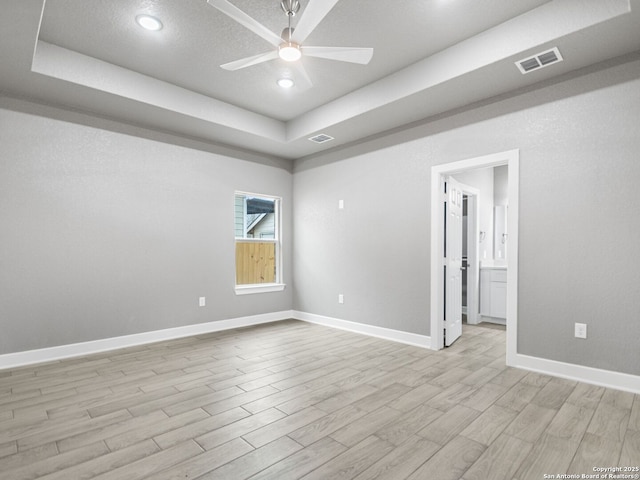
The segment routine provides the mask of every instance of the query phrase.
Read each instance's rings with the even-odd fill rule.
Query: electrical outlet
[[[199,305],[200,307],[204,307],[206,304],[206,297],[199,297]]]
[[[586,339],[587,337],[587,325],[582,323],[575,323],[575,337],[578,338]]]
[[[344,296],[343,294],[339,294],[338,297],[338,303],[340,304],[344,304]]]

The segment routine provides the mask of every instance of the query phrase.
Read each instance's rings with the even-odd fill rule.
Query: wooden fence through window
[[[275,242],[248,242],[236,241],[236,284],[241,285],[267,283],[275,283]]]

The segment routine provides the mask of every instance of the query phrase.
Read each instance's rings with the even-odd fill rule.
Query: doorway
[[[505,152],[483,156],[432,167],[431,192],[431,348],[437,350],[444,348],[445,310],[445,285],[442,273],[445,267],[445,251],[445,210],[442,206],[445,196],[444,187],[445,179],[449,176],[477,169],[504,165],[508,165],[508,189],[509,205],[508,214],[509,234],[506,240],[510,258],[507,273],[507,305],[506,310],[507,340],[506,344],[507,354],[506,365],[513,365],[516,359],[517,347],[517,330],[518,228],[519,153],[518,149]]]

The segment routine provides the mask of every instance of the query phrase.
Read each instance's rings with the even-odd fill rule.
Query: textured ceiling
[[[374,48],[374,58],[365,66],[308,57],[303,62],[313,82],[313,88],[302,86],[286,92],[276,85],[276,80],[285,72],[297,75],[286,62],[279,60],[232,72],[221,69],[220,64],[272,50],[267,42],[201,0],[134,2],[127,0],[47,0],[39,39],[54,44],[280,120],[288,120],[361,87],[544,3],[549,0],[521,0],[517,2],[479,0],[435,1],[397,0],[393,2],[344,0],[339,2],[312,33],[304,44],[323,46],[358,46]],[[276,0],[231,0],[234,4],[277,34],[287,25],[287,19]],[[138,27],[133,18],[140,12],[149,12],[162,19],[165,27],[159,32],[147,32]],[[293,26],[310,0],[302,0],[302,9],[293,21]]]
[[[307,57],[301,59],[314,85],[304,85],[294,68],[279,59],[230,73],[218,65],[273,49],[268,43],[202,0],[24,0],[5,3],[0,21],[0,90],[8,94],[112,118],[120,121],[285,158],[297,158],[348,143],[468,104],[539,82],[600,61],[640,49],[640,0],[410,0],[380,1],[340,0],[306,40],[305,45],[374,47],[374,57],[367,66]],[[277,0],[229,0],[236,6],[278,34],[287,24]],[[514,61],[557,45],[566,61],[524,76],[515,68]],[[164,28],[158,32],[146,32],[133,21],[138,13],[150,13],[163,20]],[[278,88],[275,80],[287,72],[298,82],[290,91]],[[324,132],[337,139],[322,145],[313,144],[306,138]],[[301,0],[302,14],[309,0]]]

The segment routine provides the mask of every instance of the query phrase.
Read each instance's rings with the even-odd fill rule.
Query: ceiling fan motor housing
[[[281,37],[283,41],[287,43],[291,43],[291,36],[292,36],[295,29],[291,27],[287,27],[282,30]]]

